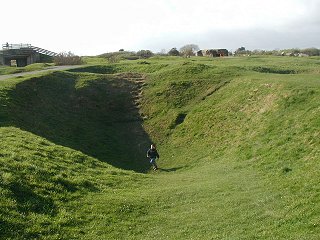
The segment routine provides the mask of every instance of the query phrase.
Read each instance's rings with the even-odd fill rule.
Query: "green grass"
[[[53,63],[34,63],[36,64],[31,64],[24,67],[16,67],[0,66],[0,75],[14,74],[15,73],[28,72],[33,71],[42,70],[48,67],[53,66]]]
[[[320,150],[320,106],[320,58],[260,57],[211,59],[198,57],[187,59],[171,57],[163,58],[156,57],[142,61],[124,61],[110,66],[93,59],[99,65],[91,65],[65,72],[58,72],[36,77],[0,81],[0,179],[0,237],[7,239],[285,239],[318,239],[320,232],[319,168]],[[156,142],[161,156],[159,163],[161,170],[157,172],[150,172],[144,155],[150,142]],[[139,96],[139,109],[135,107],[135,99]]]

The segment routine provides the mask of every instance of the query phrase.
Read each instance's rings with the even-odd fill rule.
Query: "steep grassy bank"
[[[85,223],[85,219],[75,217],[77,203],[84,200],[88,193],[92,192],[96,194],[103,192],[107,195],[128,187],[132,188],[145,178],[131,172],[124,172],[110,166],[107,162],[123,168],[144,171],[148,167],[144,152],[137,145],[149,140],[139,124],[140,118],[133,101],[131,91],[136,91],[139,85],[137,76],[131,75],[108,77],[62,73],[54,73],[49,75],[24,79],[20,78],[0,82],[1,88],[0,100],[1,104],[0,113],[0,167],[1,171],[0,180],[1,198],[0,223],[0,238],[7,239],[36,239],[40,238],[61,239],[71,239],[77,236],[82,236],[81,228]],[[113,206],[121,209],[121,203],[114,202]]]
[[[88,74],[81,74],[61,73],[57,72],[41,77],[37,77],[18,82],[13,89],[6,92],[7,104],[6,109],[9,123],[50,140],[57,144],[70,147],[81,151],[101,160],[122,168],[142,171],[146,169],[144,148],[140,148],[141,144],[148,145],[150,141],[140,124],[142,120],[138,112],[134,97],[139,94],[139,86],[143,80],[140,75],[131,74],[111,76]]]
[[[178,58],[158,58],[108,65],[97,65],[36,78],[0,82],[1,164],[1,216],[2,236],[15,239],[31,238],[50,239],[317,239],[320,233],[319,227],[320,221],[319,183],[320,115],[319,109],[320,91],[319,73],[320,61],[316,58],[254,58],[213,59],[203,58],[182,59]],[[161,157],[159,163],[161,171],[150,174],[139,174],[114,168],[109,163],[117,167],[143,172],[147,170],[144,153],[151,141],[157,142]]]

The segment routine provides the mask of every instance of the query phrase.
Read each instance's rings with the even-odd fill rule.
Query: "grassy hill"
[[[320,58],[261,57],[209,59],[204,57],[185,59],[172,57],[123,62],[111,65],[101,64],[29,78],[18,78],[0,82],[0,179],[0,237],[7,239],[285,239],[317,239],[320,233],[319,167],[320,131]],[[151,142],[156,142],[161,156],[159,163],[161,171],[151,172],[144,154]]]

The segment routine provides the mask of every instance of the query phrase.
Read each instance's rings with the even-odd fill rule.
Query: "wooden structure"
[[[6,65],[11,66],[13,62],[16,66],[21,67],[34,63],[45,62],[51,62],[54,56],[56,56],[59,54],[37,47],[35,47],[30,44],[9,44],[7,43],[2,45],[2,49],[0,52],[0,65]]]

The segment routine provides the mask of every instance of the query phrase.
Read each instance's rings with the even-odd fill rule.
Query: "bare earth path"
[[[57,71],[71,69],[80,67],[83,65],[75,65],[73,66],[55,66],[49,67],[45,69],[41,70],[26,72],[18,73],[6,75],[0,75],[0,80],[3,80],[16,77],[29,75],[41,73],[51,71]]]

